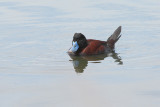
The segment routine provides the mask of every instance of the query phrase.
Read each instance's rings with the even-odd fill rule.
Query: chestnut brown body
[[[96,40],[92,39],[88,39],[87,41],[88,43],[87,47],[83,49],[80,53],[80,55],[95,55],[105,53],[106,49],[107,49],[107,45],[105,41]]]

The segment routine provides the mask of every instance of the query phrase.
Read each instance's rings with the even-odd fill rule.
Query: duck
[[[118,41],[121,36],[120,34],[121,32],[122,27],[120,25],[106,41],[97,40],[95,39],[85,39],[87,38],[83,35],[85,34],[79,33],[75,33],[73,37],[72,43],[72,47],[69,49],[67,53],[70,55],[79,56],[85,56],[96,55],[112,52],[114,52],[115,47],[115,43]]]

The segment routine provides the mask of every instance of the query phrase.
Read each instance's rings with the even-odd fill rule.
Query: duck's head
[[[68,52],[71,53],[76,54],[74,55],[78,55],[87,45],[87,40],[85,36],[81,33],[75,33],[73,37],[72,43],[72,47],[70,48]]]

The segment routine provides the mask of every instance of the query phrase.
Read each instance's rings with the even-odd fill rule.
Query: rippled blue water
[[[132,1],[124,0],[120,1],[112,0],[107,1],[105,0],[81,0],[77,1],[69,0],[44,0],[1,0],[0,3],[0,80],[0,106],[3,107],[71,107],[124,107],[156,107],[160,106],[160,71],[160,59],[159,55],[160,51],[160,2],[157,0],[139,0]],[[91,57],[92,61],[87,58],[78,58],[74,61],[68,56],[66,52],[70,48],[72,39],[75,32],[82,32],[87,38],[92,39],[106,40],[120,24],[122,27],[122,36],[116,44],[115,54],[108,54],[104,56],[98,56],[98,61]]]

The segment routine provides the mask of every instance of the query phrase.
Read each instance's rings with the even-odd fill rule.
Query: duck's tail
[[[119,39],[121,37],[120,32],[121,34],[121,27],[120,25],[108,39],[107,41],[107,45],[112,49],[114,48],[115,44]]]

